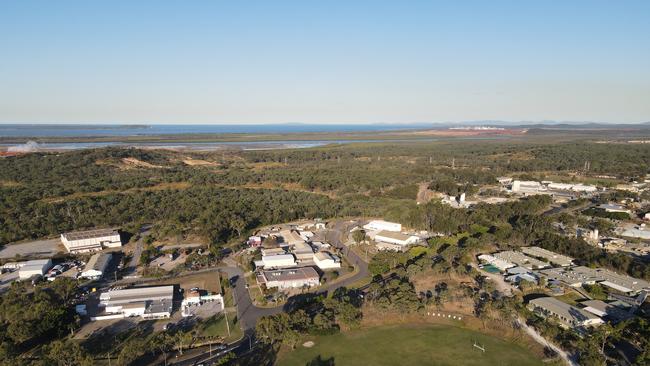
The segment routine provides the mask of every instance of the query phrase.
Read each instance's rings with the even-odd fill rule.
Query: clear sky
[[[336,123],[397,122],[434,122],[494,119],[518,121],[558,120],[620,122],[650,122],[650,1],[547,0],[479,1],[278,1],[126,1],[0,0],[0,122],[137,123],[267,123],[290,122]]]

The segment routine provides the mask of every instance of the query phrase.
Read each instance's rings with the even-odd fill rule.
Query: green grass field
[[[219,314],[207,319],[201,328],[201,335],[208,337],[223,337],[227,341],[234,341],[242,337],[242,331],[239,326],[235,321],[236,313],[230,312],[228,314],[228,323],[230,326],[230,336],[228,336],[228,329],[224,315]]]
[[[494,365],[511,365],[522,366],[543,364],[536,356],[524,348],[497,338],[461,328],[435,325],[405,325],[401,326],[389,326],[363,329],[335,335],[309,338],[316,343],[311,349],[299,345],[295,350],[280,353],[277,364],[282,366],[329,365],[343,366],[350,365]],[[485,353],[473,347],[475,341],[486,349]]]

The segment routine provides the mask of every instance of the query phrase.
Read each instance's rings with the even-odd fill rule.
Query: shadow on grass
[[[334,356],[326,359],[323,359],[321,355],[318,355],[317,357],[307,363],[305,366],[335,366]]]
[[[278,349],[271,345],[261,345],[253,349],[251,352],[250,352],[240,356],[230,365],[234,366],[235,365],[240,366],[248,365],[271,366],[275,365],[277,359],[277,355]]]

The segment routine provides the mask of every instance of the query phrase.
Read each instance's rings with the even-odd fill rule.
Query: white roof
[[[265,262],[277,262],[294,261],[294,256],[291,254],[278,254],[280,255],[263,256],[262,260]]]

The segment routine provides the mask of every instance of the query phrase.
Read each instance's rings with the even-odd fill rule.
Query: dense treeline
[[[540,170],[581,169],[585,160],[589,160],[593,171],[627,176],[645,171],[650,155],[650,147],[635,145],[611,145],[586,143],[521,145],[504,142],[461,144],[420,142],[412,143],[345,145],[312,149],[208,153],[200,154],[113,148],[77,151],[59,154],[33,154],[0,160],[0,244],[28,238],[36,238],[75,229],[113,225],[134,227],[143,222],[156,223],[158,231],[167,235],[197,233],[213,243],[223,243],[261,225],[308,217],[381,216],[413,227],[449,235],[468,231],[473,224],[490,229],[471,238],[485,242],[491,240],[503,247],[534,244],[552,231],[547,218],[539,215],[549,203],[549,197],[536,197],[500,205],[478,205],[469,210],[456,209],[433,202],[418,207],[414,201],[419,183],[428,182],[434,188],[451,193],[474,190],[477,185],[493,183],[499,174]],[[596,254],[589,256],[589,263],[600,263],[639,274],[637,262],[609,261]],[[205,160],[207,165],[191,166],[183,162],[188,157]],[[334,192],[328,196],[308,192],[313,191]],[[250,185],[259,185],[252,189],[244,189]]]
[[[10,359],[17,353],[49,339],[67,334],[79,324],[73,310],[69,306],[69,302],[77,287],[75,280],[63,279],[37,286],[33,291],[28,291],[26,282],[16,282],[0,298],[0,359]]]
[[[208,187],[194,187],[183,190],[170,190],[121,194],[114,194],[76,199],[70,199],[57,203],[36,202],[23,207],[15,207],[0,219],[3,230],[0,237],[0,242],[8,242],[25,238],[35,238],[81,228],[111,225],[124,225],[134,223],[156,222],[168,227],[168,232],[182,233],[188,231],[195,231],[207,237],[213,242],[224,242],[248,229],[267,224],[292,220],[305,217],[332,216],[338,212],[338,204],[323,196],[299,192],[277,190],[227,189]]]

